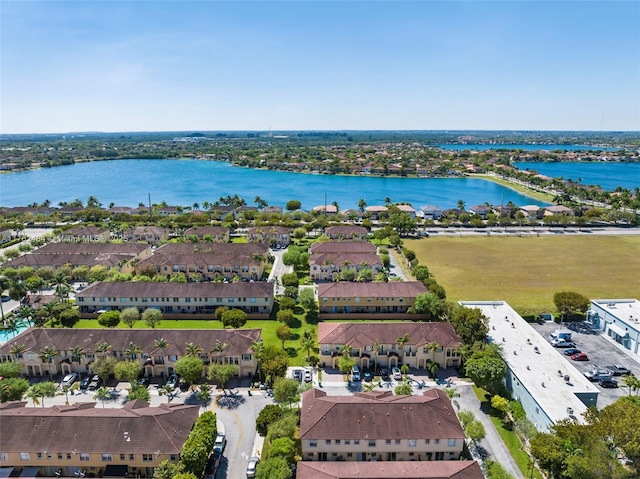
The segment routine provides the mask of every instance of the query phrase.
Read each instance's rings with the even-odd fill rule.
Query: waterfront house
[[[426,319],[426,315],[415,314],[408,311],[415,305],[416,296],[427,292],[427,288],[420,282],[416,281],[404,282],[394,281],[386,283],[368,283],[348,282],[322,283],[318,284],[319,314],[320,319],[344,319],[348,318],[369,319]]]
[[[141,310],[152,308],[160,309],[166,319],[211,319],[217,308],[222,306],[241,309],[247,313],[249,319],[268,319],[274,302],[274,284],[265,282],[198,283],[158,283],[136,282],[96,282],[76,294],[76,302],[83,317],[97,317],[100,311],[115,309],[120,310],[130,307],[136,307]]]
[[[335,205],[331,204],[327,204],[329,205],[319,205],[312,208],[312,212],[313,211],[323,214],[321,213],[332,214],[336,214],[338,213],[338,209]]]
[[[574,216],[574,211],[570,208],[563,205],[553,205],[545,208],[543,216],[550,216],[554,215],[570,217],[568,216]]]
[[[257,363],[251,344],[261,341],[261,330],[257,329],[76,329],[58,328],[29,328],[0,347],[0,362],[10,361],[19,363],[23,374],[30,376],[46,376],[76,372],[82,375],[94,374],[91,367],[96,358],[108,355],[120,360],[135,360],[142,366],[146,377],[167,377],[174,373],[175,362],[187,354],[186,344],[191,343],[201,347],[203,351],[198,354],[205,364],[204,378],[207,366],[213,362],[238,365],[237,375],[242,377],[251,376],[257,371]],[[46,346],[53,347],[58,354],[48,359],[43,359],[41,352]],[[132,344],[140,348],[133,358],[129,351]],[[74,357],[74,352],[79,347],[83,353]],[[24,346],[19,353],[14,350],[16,345]],[[108,351],[103,350],[105,344],[109,346]],[[162,343],[157,341],[163,339]]]
[[[492,208],[486,204],[482,204],[484,205],[476,205],[469,208],[469,213],[473,215],[477,215],[481,217],[481,219],[485,220],[486,219],[488,214],[492,213]]]
[[[407,213],[412,219],[416,218],[416,214],[417,214],[416,210],[410,205],[404,204],[398,204],[400,205],[395,205],[397,209],[401,212]]]
[[[533,221],[541,219],[543,211],[539,206],[535,205],[525,205],[520,207],[520,210],[525,216],[528,220]]]
[[[368,213],[371,218],[376,220],[379,219],[381,214],[383,213],[387,213],[388,211],[388,207],[384,206],[369,206],[365,208],[365,212]]]
[[[303,393],[300,411],[300,436],[302,447],[302,457],[304,461],[438,461],[459,459],[464,448],[464,433],[447,394],[436,387],[426,391],[421,395],[397,396],[391,391],[359,392],[346,396],[327,395],[324,391],[314,388]]]
[[[153,469],[165,460],[177,463],[183,447],[199,414],[199,405],[165,404],[153,408],[141,399],[127,402],[122,408],[111,408],[97,407],[96,402],[80,402],[72,405],[47,407],[26,407],[27,402],[11,402],[0,405],[0,426],[2,430],[0,441],[0,464],[4,470],[22,471],[21,477],[49,476],[80,477],[89,476],[96,477],[153,477]]]
[[[442,213],[442,209],[435,205],[427,205],[420,207],[419,211],[421,216],[426,220],[437,220],[441,217]]]
[[[450,324],[445,322],[415,322],[387,323],[383,322],[355,323],[327,323],[321,322],[318,326],[318,342],[320,354],[320,363],[324,366],[337,367],[344,345],[350,346],[349,354],[361,368],[388,367],[396,367],[405,364],[412,368],[428,368],[433,361],[441,367],[459,367],[461,358],[460,351],[461,341]],[[401,345],[397,340],[407,335],[408,341]]]

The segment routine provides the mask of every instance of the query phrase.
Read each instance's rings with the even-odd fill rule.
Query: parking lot
[[[603,367],[609,365],[623,365],[629,368],[637,376],[640,372],[640,363],[628,355],[609,339],[599,334],[589,334],[585,332],[572,330],[566,327],[566,322],[563,327],[553,322],[548,322],[544,324],[532,324],[533,328],[537,330],[548,342],[550,338],[549,334],[557,329],[570,330],[572,334],[571,341],[575,343],[577,348],[588,355],[590,361],[572,361],[568,356],[564,356],[564,348],[556,348],[557,354],[561,355],[579,371],[583,374],[597,367]],[[623,385],[619,376],[612,378],[619,383],[620,388],[603,388],[597,382],[593,383],[600,391],[597,407],[601,408],[613,403],[619,398],[628,394],[628,388]]]

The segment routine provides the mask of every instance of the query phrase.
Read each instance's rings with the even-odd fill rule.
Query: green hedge
[[[217,434],[216,416],[213,412],[207,411],[200,416],[196,422],[184,445],[181,455],[180,461],[184,467],[184,471],[194,473],[198,478],[202,475],[209,455],[213,448]]]

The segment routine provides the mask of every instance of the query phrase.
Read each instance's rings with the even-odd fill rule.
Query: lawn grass
[[[493,410],[490,405],[487,405],[487,391],[474,385],[472,387],[476,395],[481,403],[485,403],[485,407],[489,412],[489,417],[516,464],[522,473],[524,477],[531,478],[531,471],[530,467],[531,461],[530,457],[526,452],[522,450],[522,443],[517,435],[514,431],[507,428],[502,420],[498,411]],[[541,473],[537,470],[533,470],[533,478],[538,479],[542,479]]]
[[[405,240],[404,245],[415,252],[420,263],[427,266],[447,292],[447,298],[454,301],[467,300],[505,300],[522,315],[556,311],[552,296],[559,291],[576,291],[590,298],[636,298],[640,289],[640,236],[572,235],[566,234],[561,236],[517,237],[433,237],[416,240]]]
[[[553,194],[539,192],[507,180],[490,175],[482,174],[474,174],[469,176],[471,178],[476,178],[496,183],[507,188],[511,189],[531,198],[546,202],[553,203]]]
[[[293,334],[292,339],[286,342],[285,346],[290,358],[290,365],[295,366],[301,366],[306,365],[306,351],[301,348],[300,343],[300,339],[305,331],[311,331],[317,339],[317,326],[306,321],[304,312],[296,315],[297,320],[296,327],[291,328]],[[222,322],[215,320],[175,320],[163,319],[157,329],[222,329]],[[271,344],[281,347],[281,342],[277,337],[275,331],[278,326],[283,324],[274,319],[267,320],[248,320],[246,324],[242,329],[262,329],[262,339],[265,344]],[[96,319],[82,319],[75,326],[75,328],[95,328],[102,329]],[[150,329],[143,321],[139,321],[134,325],[134,329]],[[120,329],[129,329],[122,321],[117,328]],[[316,350],[311,352],[312,355],[318,355],[317,345]]]

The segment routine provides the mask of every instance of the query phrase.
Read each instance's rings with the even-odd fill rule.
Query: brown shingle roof
[[[289,234],[290,230],[289,228],[282,226],[260,226],[247,229],[247,234],[250,235],[260,234],[264,235],[277,234],[283,235],[281,234]]]
[[[74,227],[67,230],[62,231],[60,235],[67,236],[89,236],[102,235],[106,233],[109,233],[109,229],[100,227],[90,226],[81,226],[79,227]]]
[[[118,265],[122,261],[132,260],[132,256],[128,254],[110,254],[112,253],[96,254],[93,253],[87,254],[27,254],[9,261],[2,265],[3,268],[12,267],[30,266],[36,268],[50,266],[55,268],[70,265],[71,267],[100,265],[109,267]]]
[[[408,334],[410,341],[405,344],[420,347],[436,341],[441,347],[456,348],[460,346],[460,340],[452,326],[448,323],[442,322],[429,322],[415,323],[411,322],[393,323],[331,323],[319,322],[318,327],[318,344],[348,344],[355,348],[367,346],[377,342],[381,344],[392,344],[401,336]]]
[[[316,253],[312,253],[309,261],[310,265],[316,265],[331,264],[341,266],[348,264],[355,266],[366,264],[370,266],[378,265],[382,267],[382,261],[380,257],[374,253],[345,253],[341,252],[325,253]]]
[[[32,252],[31,254],[118,254],[135,256],[148,249],[149,245],[134,243],[50,243]]]
[[[301,440],[316,439],[320,440],[334,439],[464,439],[464,433],[446,393],[436,388],[424,392],[423,395],[394,395],[391,391],[358,393],[350,396],[329,396],[323,391],[314,388],[304,393],[302,399],[300,427]]]
[[[475,461],[465,460],[467,461],[399,461],[365,462],[354,461],[342,462],[314,462],[306,461],[298,462],[296,479],[421,479],[485,479],[479,464]]]
[[[217,341],[228,345],[223,354],[227,356],[235,356],[252,353],[251,344],[261,339],[261,329],[212,329],[200,330],[166,329],[71,329],[29,328],[0,347],[0,354],[8,354],[13,344],[24,344],[27,351],[39,352],[44,346],[53,346],[59,351],[68,351],[77,346],[82,346],[84,353],[94,353],[98,343],[105,342],[112,346],[111,351],[124,351],[132,342],[141,348],[142,352],[154,355],[158,349],[153,345],[156,340],[162,338],[168,342],[169,346],[164,349],[164,355],[172,354],[180,356],[184,354],[185,343],[193,343],[202,346],[204,352],[208,352],[215,346]]]
[[[427,292],[427,289],[422,282],[414,281],[409,282],[394,281],[386,283],[368,283],[346,282],[327,283],[318,285],[318,298],[370,297],[375,298],[398,297],[415,297],[420,294]]]
[[[224,227],[216,226],[199,226],[197,227],[193,227],[188,229],[184,232],[184,236],[195,235],[205,236],[206,235],[216,236],[221,235],[225,235],[229,233],[229,229]]]
[[[326,241],[328,242],[313,243],[310,248],[310,252],[319,254],[322,253],[363,253],[376,254],[376,246],[370,242]]]
[[[350,225],[338,225],[336,226],[332,226],[325,228],[325,233],[328,235],[342,235],[346,237],[353,235],[368,235],[368,230],[362,226]]]
[[[185,265],[189,264],[196,265],[200,265],[204,267],[211,265],[225,265],[229,264],[238,265],[260,265],[262,261],[249,254],[220,254],[203,252],[182,254],[180,253],[162,253],[156,252],[151,256],[137,263],[137,267],[168,265],[170,266],[177,265]],[[204,268],[203,272],[207,272]]]
[[[247,254],[251,255],[256,254],[266,255],[269,250],[267,245],[256,243],[170,243],[162,246],[157,249],[156,253],[170,253],[181,254],[192,253],[196,251],[201,251],[219,254]]]
[[[6,452],[45,451],[52,453],[66,453],[76,451],[80,453],[139,453],[154,454],[157,450],[161,454],[179,454],[199,414],[199,406],[174,404],[164,404],[159,407],[151,407],[145,402],[141,404],[130,404],[122,408],[110,408],[94,407],[95,403],[82,403],[71,406],[46,408],[34,407],[18,407],[14,404],[0,406],[0,450]]]

